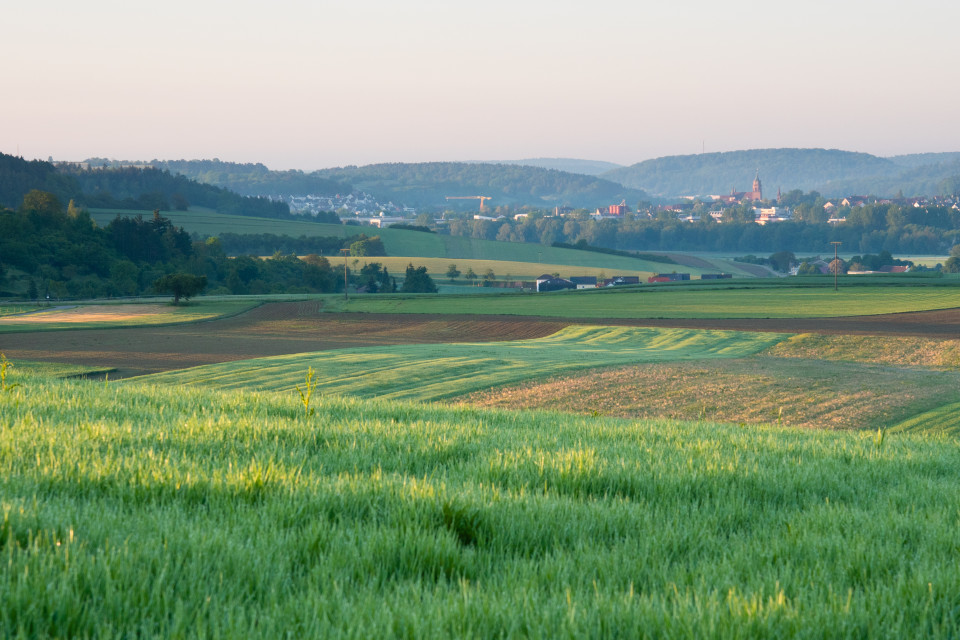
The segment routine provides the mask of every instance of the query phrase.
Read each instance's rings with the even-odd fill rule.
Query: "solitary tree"
[[[453,283],[455,279],[461,275],[460,271],[454,263],[451,263],[448,267],[445,275],[448,277],[450,282]]]
[[[174,297],[174,304],[179,304],[181,298],[187,300],[203,291],[207,285],[207,280],[206,276],[196,276],[191,274],[181,273],[169,274],[158,279],[153,282],[153,287],[157,292],[164,293],[171,293]]]

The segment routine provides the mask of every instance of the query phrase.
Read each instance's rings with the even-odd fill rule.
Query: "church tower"
[[[757,169],[756,177],[753,182],[753,198],[756,200],[762,200],[762,192],[761,183],[759,177],[759,169]]]

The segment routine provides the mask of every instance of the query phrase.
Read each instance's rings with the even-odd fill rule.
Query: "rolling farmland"
[[[680,329],[653,329],[579,326],[566,328],[550,336],[533,340],[501,342],[372,347],[283,356],[201,367],[182,371],[151,375],[136,380],[153,384],[198,385],[229,389],[294,390],[310,367],[317,371],[317,393],[429,402],[449,398],[492,386],[553,375],[560,372],[630,363],[742,357],[762,350],[787,337],[779,334],[695,331]]]
[[[479,637],[515,636],[796,637],[956,637],[960,631],[958,563],[960,496],[954,474],[960,460],[960,311],[950,287],[868,287],[840,292],[847,307],[874,315],[821,317],[809,313],[838,299],[828,288],[650,288],[587,295],[352,298],[348,304],[406,305],[395,314],[337,313],[338,297],[265,304],[230,317],[187,324],[109,328],[133,319],[86,316],[68,332],[18,328],[0,336],[0,350],[15,355],[0,396],[0,540],[6,568],[0,583],[0,628],[10,636]],[[127,371],[170,372],[121,381],[55,380],[99,370],[113,361]],[[464,314],[473,298],[490,311],[517,299],[526,315]],[[627,317],[604,318],[620,326],[573,326],[587,315],[619,308]],[[643,318],[662,307],[677,318]],[[632,297],[655,301],[652,306],[629,306]]]

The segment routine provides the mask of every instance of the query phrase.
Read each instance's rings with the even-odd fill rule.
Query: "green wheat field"
[[[960,447],[952,436],[790,430],[767,426],[578,417],[560,413],[494,411],[313,395],[307,407],[297,394],[62,380],[13,368],[0,395],[0,634],[4,637],[687,637],[956,637],[960,630],[960,483]]]

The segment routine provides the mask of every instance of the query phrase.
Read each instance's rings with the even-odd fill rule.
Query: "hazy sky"
[[[682,0],[485,0],[478,2],[419,0],[84,0],[10,0],[1,10],[3,51],[0,66],[0,151],[30,158],[77,160],[93,156],[132,159],[214,158],[302,169],[385,162],[575,157],[628,164],[665,155],[771,147],[822,147],[886,154],[960,150],[960,58],[955,33],[960,16],[957,0],[812,0],[789,2]]]

